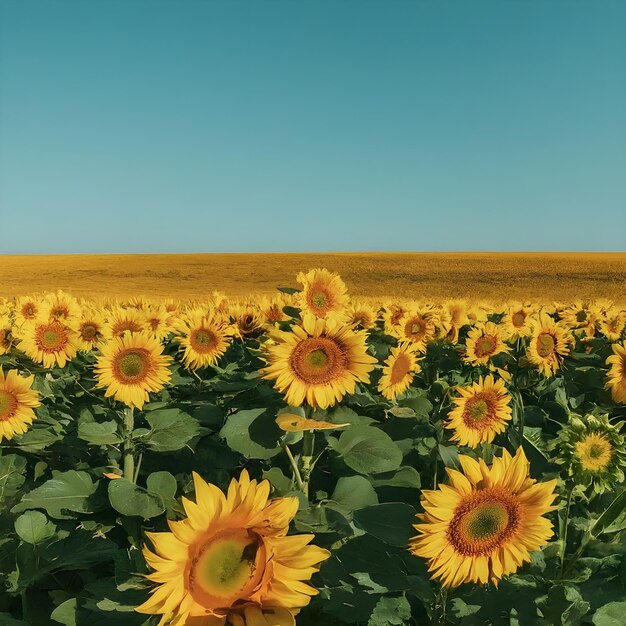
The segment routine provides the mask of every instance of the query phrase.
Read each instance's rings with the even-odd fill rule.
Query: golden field
[[[0,255],[0,296],[8,297],[47,290],[63,289],[84,297],[126,297],[140,294],[157,297],[200,298],[216,289],[234,296],[274,293],[276,286],[295,286],[295,276],[299,271],[322,266],[341,275],[353,296],[397,296],[420,299],[456,298],[558,300],[570,301],[582,298],[609,298],[621,302],[626,299],[626,253],[327,253],[323,254],[222,253],[218,254],[139,255]]]

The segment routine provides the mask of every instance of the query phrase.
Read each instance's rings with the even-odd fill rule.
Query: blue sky
[[[0,253],[414,250],[624,250],[626,223],[626,3],[619,0],[513,1],[295,0],[230,1],[190,0],[0,0],[0,249]]]

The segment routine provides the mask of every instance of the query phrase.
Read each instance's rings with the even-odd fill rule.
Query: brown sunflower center
[[[295,347],[290,358],[290,365],[293,372],[303,381],[308,384],[324,384],[335,380],[346,368],[348,364],[348,358],[343,345],[336,341],[327,337],[312,337],[303,340]]]
[[[200,328],[193,331],[190,336],[190,344],[194,350],[200,353],[206,353],[211,352],[217,342],[216,336],[210,329]]]
[[[404,314],[404,310],[400,307],[393,307],[393,312],[390,318],[390,323],[393,325],[397,325],[400,320],[400,319]]]
[[[426,334],[427,330],[427,326],[425,321],[420,317],[413,317],[406,322],[405,327],[405,335],[410,338],[415,340],[419,340],[423,338]]]
[[[390,377],[391,384],[396,384],[404,381],[411,370],[411,360],[406,354],[400,353],[395,360],[392,366]]]
[[[34,304],[30,303],[24,305],[21,309],[22,316],[26,319],[34,319],[37,313],[37,309]]]
[[[497,345],[497,340],[495,336],[487,334],[483,334],[476,342],[475,347],[475,352],[478,357],[488,356],[494,353]]]
[[[93,323],[87,322],[82,325],[80,330],[81,338],[85,341],[89,342],[93,342],[96,338],[98,334],[98,327]]]
[[[139,332],[142,330],[141,324],[133,320],[122,320],[113,325],[112,332],[113,336],[117,337],[121,337],[127,331],[132,333]]]
[[[576,313],[576,321],[579,323],[584,323],[587,319],[587,313],[585,310],[581,310]]]
[[[537,352],[540,357],[545,358],[553,354],[555,350],[556,344],[554,337],[548,333],[542,333],[538,335],[536,342]]]
[[[513,314],[512,319],[512,324],[517,328],[521,328],[524,326],[526,318],[526,313],[523,311],[518,311]]]
[[[147,376],[149,372],[151,364],[149,351],[142,348],[134,348],[121,351],[115,358],[113,362],[113,368],[116,378],[120,381],[126,384],[133,384],[143,381]]]
[[[266,551],[263,541],[259,535],[247,529],[227,529],[190,547],[190,559],[188,563],[186,575],[190,592],[196,602],[207,608],[228,608],[239,599],[246,599],[258,584],[263,576],[266,560]]]
[[[471,397],[466,400],[462,417],[463,421],[468,428],[479,429],[488,428],[497,417],[496,404],[496,399],[493,394],[486,391],[482,391]]]
[[[464,496],[454,513],[448,529],[448,539],[458,553],[477,556],[487,554],[504,543],[517,528],[519,521],[519,509],[515,499],[498,488],[490,488]]]
[[[16,397],[11,393],[5,390],[0,390],[0,421],[7,420],[14,416],[15,413],[18,406],[18,402]]]
[[[65,348],[69,342],[66,328],[59,322],[54,321],[37,326],[35,333],[35,341],[39,349],[43,352],[53,353],[61,350]]]
[[[70,315],[69,309],[64,305],[59,304],[51,307],[51,316],[56,318],[60,318],[67,319]]]

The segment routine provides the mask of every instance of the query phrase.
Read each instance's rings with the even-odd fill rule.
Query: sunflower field
[[[321,268],[297,275],[296,287],[281,287],[275,296],[233,300],[220,293],[199,301],[85,301],[61,291],[0,300],[0,626],[250,626],[571,625],[620,626],[626,623],[626,442],[626,309],[612,302],[423,302],[417,294],[380,301],[351,299],[340,276]]]

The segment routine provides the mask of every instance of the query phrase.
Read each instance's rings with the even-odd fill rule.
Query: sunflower
[[[626,467],[626,441],[621,432],[624,422],[612,424],[606,415],[592,415],[582,416],[573,414],[568,424],[560,430],[558,436],[551,445],[551,449],[558,451],[556,462],[564,466],[569,476],[575,483],[587,486],[592,485],[595,494],[615,489],[616,484],[624,481],[624,471]]]
[[[595,328],[596,322],[599,316],[597,310],[591,303],[579,301],[563,309],[560,314],[560,319],[569,329],[577,331],[590,337],[595,336]]]
[[[370,329],[375,327],[378,317],[378,310],[373,306],[364,302],[356,301],[351,301],[346,310],[348,320],[354,327],[362,329]]]
[[[196,502],[183,498],[183,504],[187,517],[180,521],[167,521],[171,532],[145,533],[155,550],[144,546],[143,551],[147,563],[155,571],[147,577],[158,584],[147,601],[136,608],[137,612],[161,616],[158,626],[225,626],[295,626],[295,617],[318,591],[307,583],[330,553],[326,550],[310,544],[315,535],[309,534],[287,536],[289,525],[298,510],[298,499],[289,497],[269,500],[270,485],[268,481],[251,480],[244,469],[239,479],[232,479],[226,497],[215,485],[205,482],[197,473],[193,474]]]
[[[64,322],[68,322],[77,321],[81,315],[81,308],[76,298],[60,290],[55,293],[50,293],[46,294],[41,304],[39,316],[57,320]]]
[[[139,333],[150,329],[149,328],[143,311],[135,308],[124,308],[120,306],[116,306],[110,311],[107,321],[107,339],[123,336],[126,332],[135,333]]]
[[[10,352],[12,347],[12,330],[13,326],[11,320],[7,314],[2,314],[0,317],[0,355],[6,354]]]
[[[530,335],[532,331],[531,326],[534,311],[533,307],[528,304],[515,303],[508,307],[502,319],[502,324],[508,334],[510,339],[516,339],[526,337]]]
[[[612,344],[613,355],[607,357],[606,364],[611,366],[607,374],[606,388],[610,390],[613,400],[617,403],[626,404],[626,341],[621,344]]]
[[[185,314],[177,324],[177,329],[181,334],[174,339],[181,347],[183,364],[189,369],[194,370],[216,364],[218,360],[225,352],[231,341],[233,330],[223,318],[211,310],[195,309]]]
[[[569,352],[569,345],[572,341],[572,337],[569,331],[559,323],[554,322],[552,318],[543,311],[537,320],[533,321],[533,328],[526,354],[529,363],[540,370],[544,376],[551,377],[560,367],[564,358]]]
[[[610,341],[619,341],[624,331],[626,324],[626,313],[616,308],[611,307],[611,308],[604,312],[598,322],[599,331]]]
[[[283,308],[289,304],[289,301],[285,294],[281,294],[270,299],[266,295],[261,299],[260,306],[262,312],[266,323],[273,324],[287,320],[288,316],[284,313]]]
[[[174,330],[172,318],[171,314],[161,305],[155,305],[147,308],[144,312],[144,318],[147,330],[151,332],[158,341],[162,341],[168,337]]]
[[[346,393],[354,394],[356,381],[367,383],[376,359],[368,354],[365,331],[353,331],[351,326],[317,318],[310,314],[305,314],[300,325],[294,325],[289,332],[275,330],[272,339],[265,344],[265,358],[269,365],[260,372],[267,379],[276,380],[275,385],[279,392],[284,393],[287,403],[292,406],[300,406],[305,401],[312,407],[326,408],[341,400]]]
[[[506,333],[502,327],[491,322],[486,322],[476,325],[468,334],[466,345],[466,351],[465,360],[474,365],[489,364],[490,359],[498,354],[509,352],[509,348],[505,345]]]
[[[24,323],[35,320],[38,316],[41,304],[39,298],[32,296],[25,296],[17,299],[14,310],[15,320],[15,324],[17,328],[20,328]]]
[[[502,379],[495,380],[491,374],[484,378],[481,377],[475,384],[455,388],[460,395],[452,400],[456,406],[450,412],[445,427],[455,431],[451,439],[460,445],[474,447],[481,443],[493,441],[495,435],[504,431],[508,422],[511,418],[511,398]]]
[[[409,343],[405,342],[396,347],[391,348],[390,355],[387,359],[383,368],[383,372],[378,385],[378,390],[383,396],[389,400],[394,401],[397,396],[405,392],[408,388],[413,380],[414,374],[422,370],[418,362],[418,358],[417,348]]]
[[[234,329],[236,334],[243,340],[258,337],[264,330],[264,324],[265,320],[262,310],[254,303],[241,303],[230,307],[230,320]]]
[[[401,317],[397,325],[393,327],[393,334],[402,342],[407,341],[412,343],[419,352],[425,353],[428,344],[435,341],[437,332],[436,318],[431,310],[424,308],[412,308]]]
[[[400,321],[407,311],[406,305],[395,302],[388,302],[383,305],[382,317],[384,328],[386,333],[392,336],[396,336],[396,327],[399,325]]]
[[[505,449],[500,457],[495,458],[490,468],[482,459],[477,461],[466,455],[458,455],[464,473],[446,468],[451,485],[440,485],[437,490],[422,490],[421,503],[425,512],[416,516],[421,521],[414,526],[419,534],[410,540],[409,549],[414,555],[428,559],[432,577],[440,580],[445,587],[455,587],[466,582],[484,584],[491,581],[495,586],[503,576],[513,573],[525,562],[530,562],[530,552],[539,550],[553,534],[551,522],[542,515],[557,508],[552,505],[556,480],[539,483],[529,477],[529,463],[520,447],[513,458]]]
[[[170,381],[171,373],[168,367],[172,358],[162,354],[163,348],[159,342],[147,332],[140,333],[128,333],[121,337],[115,337],[100,346],[100,353],[94,370],[98,378],[97,387],[106,388],[105,397],[113,397],[130,407],[142,408],[145,402],[149,401],[149,392],[158,392]]]
[[[21,339],[16,347],[35,362],[41,364],[48,369],[56,366],[63,367],[76,356],[78,347],[78,335],[74,327],[57,319],[39,318],[35,320],[25,323],[20,330]]]
[[[307,273],[299,273],[296,279],[302,286],[302,291],[295,297],[303,312],[309,312],[318,318],[345,322],[347,317],[346,308],[349,302],[346,286],[338,274],[332,273],[324,268],[312,269]]]
[[[94,349],[99,342],[103,341],[107,330],[107,326],[103,316],[99,311],[94,308],[83,307],[82,315],[77,327],[77,331],[78,337],[77,342],[79,350],[88,352]]]
[[[34,381],[34,376],[23,377],[15,370],[10,370],[5,374],[0,366],[0,443],[3,439],[10,440],[16,434],[21,434],[25,433],[36,417],[33,409],[40,406],[39,393],[31,388]]]

